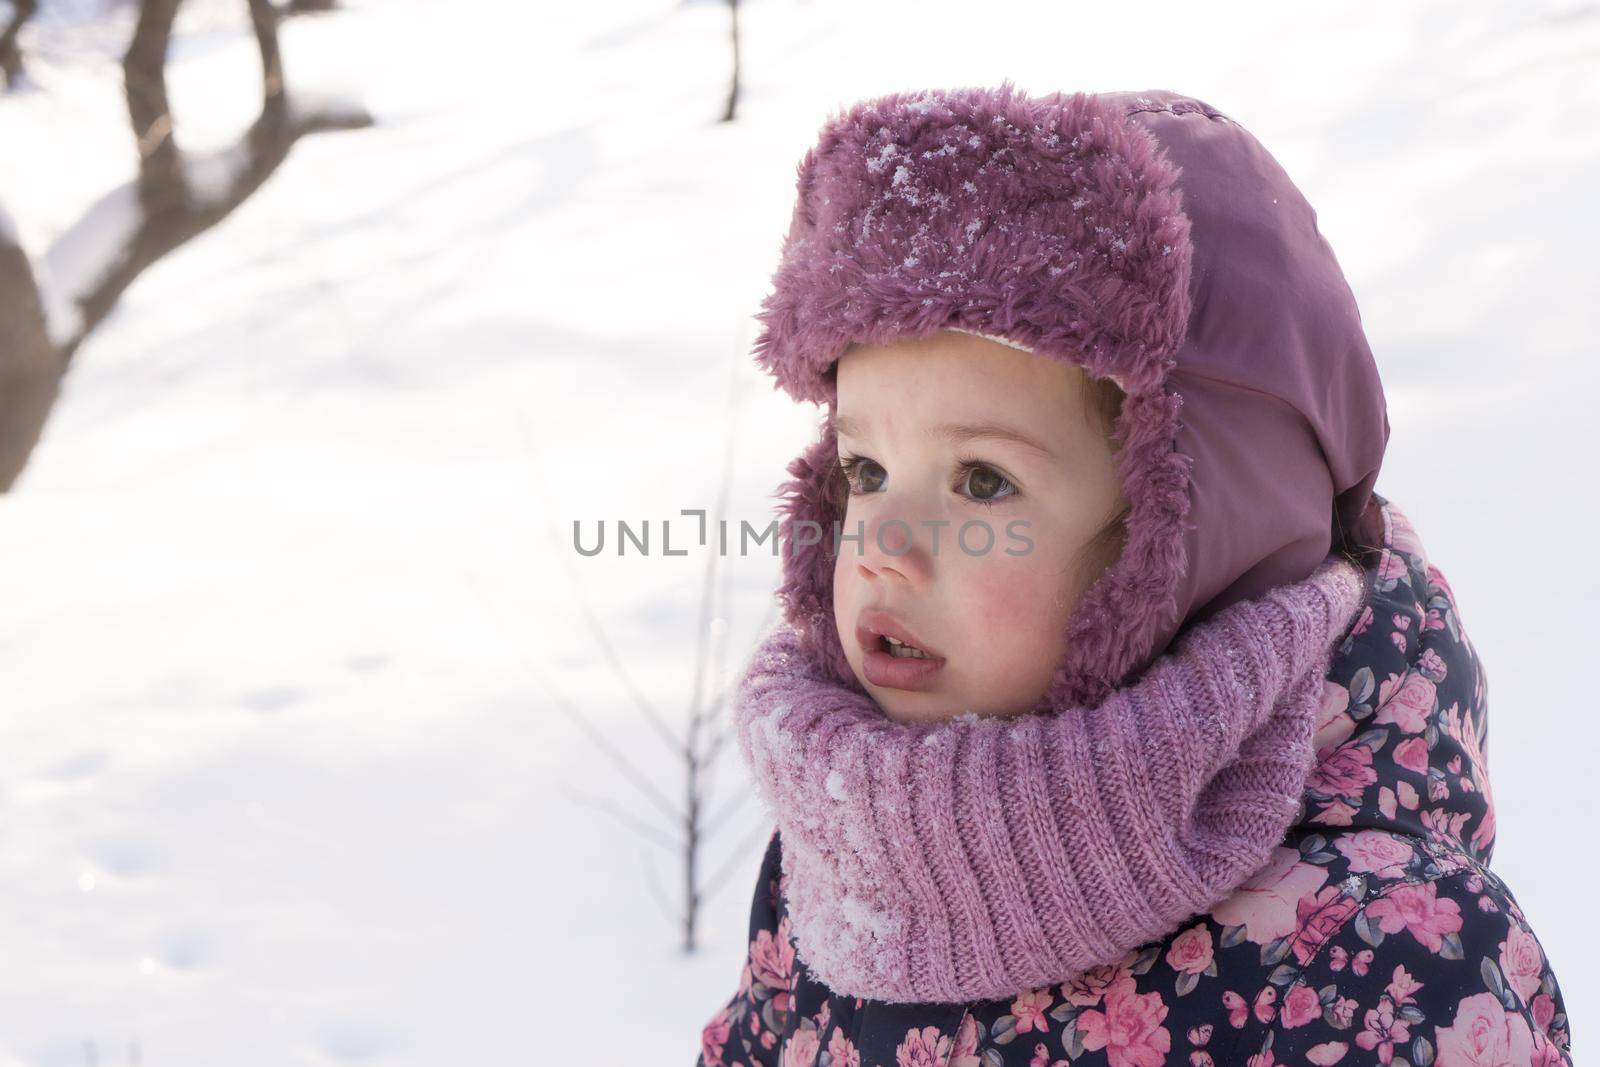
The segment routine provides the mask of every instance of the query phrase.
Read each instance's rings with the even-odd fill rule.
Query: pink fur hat
[[[986,336],[1115,380],[1127,396],[1112,435],[1128,513],[1123,554],[1089,588],[1069,618],[1047,706],[1096,703],[1151,664],[1187,623],[1311,573],[1335,546],[1369,542],[1374,514],[1367,508],[1390,432],[1382,389],[1354,299],[1309,205],[1266,149],[1238,124],[1201,101],[1169,92],[1027,95],[1006,81],[999,87],[895,93],[854,104],[828,120],[798,166],[797,201],[754,347],[757,361],[791,397],[825,406],[820,438],[792,461],[780,490],[784,612],[821,663],[844,684],[854,681],[832,617],[833,528],[845,518],[835,496],[834,365],[850,343],[886,344],[956,328]],[[816,522],[825,534],[817,545],[796,544],[795,522]]]

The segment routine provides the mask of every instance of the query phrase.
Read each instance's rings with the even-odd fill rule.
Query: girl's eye
[[[1019,490],[1007,477],[985,464],[967,461],[961,468],[961,477],[955,489],[975,502],[987,505],[1017,494]],[[840,457],[840,465],[852,495],[881,492],[888,474],[882,465],[866,457],[851,455]]]
[[[840,465],[844,472],[852,494],[878,492],[881,488],[887,472],[873,460],[858,456],[841,457]]]
[[[1004,476],[986,465],[978,464],[968,464],[964,469],[965,474],[960,487],[966,490],[965,494],[977,502],[988,504],[1016,493],[1016,487]]]

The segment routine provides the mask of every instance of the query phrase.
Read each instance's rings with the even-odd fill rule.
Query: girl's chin
[[[867,686],[867,690],[880,710],[891,720],[904,725],[940,723],[966,715],[972,715],[979,718],[1010,717],[1026,713],[1036,707],[1037,701],[1011,709],[981,706],[940,693],[918,693]]]
[[[918,693],[874,687],[869,685],[868,689],[878,707],[890,720],[903,724],[931,724],[949,720],[969,712],[982,716],[988,713],[971,707],[946,695],[937,693]]]

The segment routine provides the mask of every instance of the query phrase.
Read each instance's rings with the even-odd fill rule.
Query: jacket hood
[[[1351,293],[1305,199],[1255,137],[1210,105],[1172,92],[1026,95],[1007,82],[998,87],[898,93],[855,104],[827,123],[798,166],[796,204],[754,348],[757,360],[792,397],[826,406],[820,437],[790,464],[780,495],[784,610],[842,682],[853,680],[832,616],[833,529],[844,520],[834,432],[835,363],[852,342],[886,344],[955,329],[988,335],[1116,381],[1126,395],[1113,432],[1119,478],[1129,507],[1123,553],[1089,586],[1066,625],[1060,662],[1042,706],[1095,703],[1150,664],[1188,622],[1307,575],[1363,521],[1390,431],[1382,390]],[[804,521],[825,533],[816,544],[794,536]]]
[[[1442,571],[1428,560],[1413,525],[1396,505],[1375,492],[1382,534],[1362,556],[1366,561],[1367,600],[1330,669],[1313,745],[1318,751],[1296,827],[1302,830],[1348,831],[1379,830],[1413,835],[1434,846],[1462,851],[1487,867],[1495,841],[1495,818],[1486,761],[1487,702],[1484,667],[1463,626],[1452,591]]]

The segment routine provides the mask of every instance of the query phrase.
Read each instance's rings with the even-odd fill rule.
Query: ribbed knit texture
[[[738,689],[734,711],[741,747],[762,799],[781,831],[786,895],[798,956],[834,992],[889,1002],[951,1002],[999,998],[1068,979],[1161,936],[1223,898],[1264,865],[1292,822],[1315,754],[1311,744],[1327,667],[1361,606],[1365,586],[1358,568],[1335,554],[1305,581],[1278,587],[1199,622],[1137,680],[1093,707],[1065,707],[1008,718],[965,716],[935,724],[900,724],[888,718],[864,692],[839,685],[808,655],[790,624],[780,624],[762,641]]]

